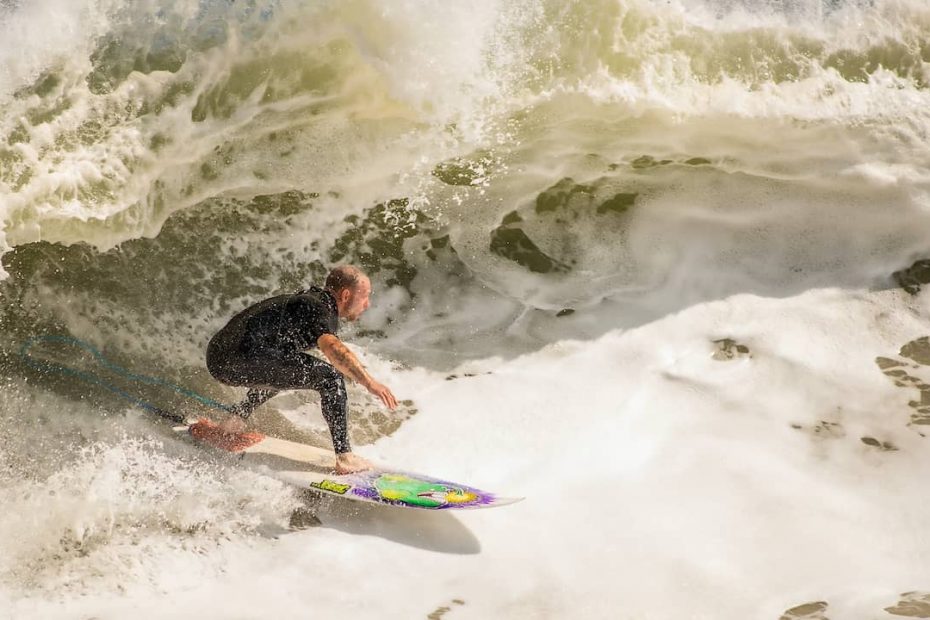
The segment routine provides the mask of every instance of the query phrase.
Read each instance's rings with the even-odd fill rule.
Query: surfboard
[[[332,472],[335,456],[334,452],[317,447],[268,436],[258,432],[226,433],[216,424],[204,418],[193,423],[174,427],[176,432],[189,434],[195,441],[232,454],[240,454],[244,463],[288,484],[351,500],[411,508],[434,510],[454,510],[488,508],[511,504],[524,499],[519,497],[505,497],[469,486],[415,473],[379,467],[371,470],[345,475],[337,475]]]
[[[196,440],[230,454],[239,455],[247,464],[256,466],[271,476],[293,485],[348,499],[405,507],[436,510],[485,508],[506,505],[524,498],[504,497],[466,485],[409,472],[380,467],[368,471],[347,475],[331,474],[336,456],[332,451],[251,432],[228,434],[206,418],[191,423],[191,418],[170,408],[155,404],[138,392],[142,387],[160,390],[160,397],[168,395],[179,396],[210,408],[228,412],[230,407],[159,377],[133,373],[110,361],[92,344],[69,335],[38,335],[24,342],[18,352],[27,365],[45,374],[60,374],[103,389],[177,425],[173,428],[180,433],[187,433]]]

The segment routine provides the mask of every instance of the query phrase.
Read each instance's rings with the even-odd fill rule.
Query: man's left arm
[[[317,344],[320,350],[335,368],[345,376],[360,384],[377,397],[391,410],[395,409],[397,405],[396,398],[388,387],[374,380],[354,354],[339,338],[332,334],[325,333],[319,337]]]

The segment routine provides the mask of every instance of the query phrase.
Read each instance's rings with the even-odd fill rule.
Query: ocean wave
[[[0,238],[7,299],[41,310],[34,315],[10,309],[11,332],[27,336],[45,326],[82,324],[49,301],[71,291],[73,306],[112,328],[186,333],[220,321],[222,313],[247,299],[319,278],[326,264],[360,262],[389,293],[392,308],[368,320],[366,333],[399,335],[414,348],[470,320],[454,309],[480,303],[495,309],[474,332],[540,320],[549,327],[508,328],[517,340],[554,328],[553,316],[646,292],[659,313],[732,292],[769,292],[833,282],[867,285],[918,258],[925,236],[905,222],[926,212],[927,172],[918,164],[928,141],[925,34],[930,30],[928,10],[919,2],[651,3],[640,1],[482,3],[469,8],[425,7],[421,3],[325,2],[150,2],[126,4],[114,1],[71,6],[50,23],[56,36],[19,42],[30,52],[14,63],[10,45],[1,49],[11,61],[0,88]],[[32,33],[57,5],[49,1],[9,7],[0,28]],[[859,252],[837,236],[859,234],[853,212],[881,229]],[[125,284],[136,272],[163,283],[157,294]],[[688,232],[699,228],[715,241],[708,244]],[[679,297],[667,288],[687,281]]]

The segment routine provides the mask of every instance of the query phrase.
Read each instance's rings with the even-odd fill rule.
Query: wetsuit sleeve
[[[324,334],[336,334],[338,327],[338,316],[328,306],[325,302],[307,297],[303,297],[293,313],[302,336],[303,344],[302,348],[310,348],[315,346],[318,339]]]

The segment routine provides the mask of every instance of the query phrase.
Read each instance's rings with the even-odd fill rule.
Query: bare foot
[[[225,433],[229,434],[240,433],[246,429],[246,421],[238,415],[232,415],[219,424],[220,429]]]
[[[365,459],[351,452],[341,453],[336,455],[335,472],[340,475],[344,474],[353,473],[370,469],[374,467],[372,463]]]

